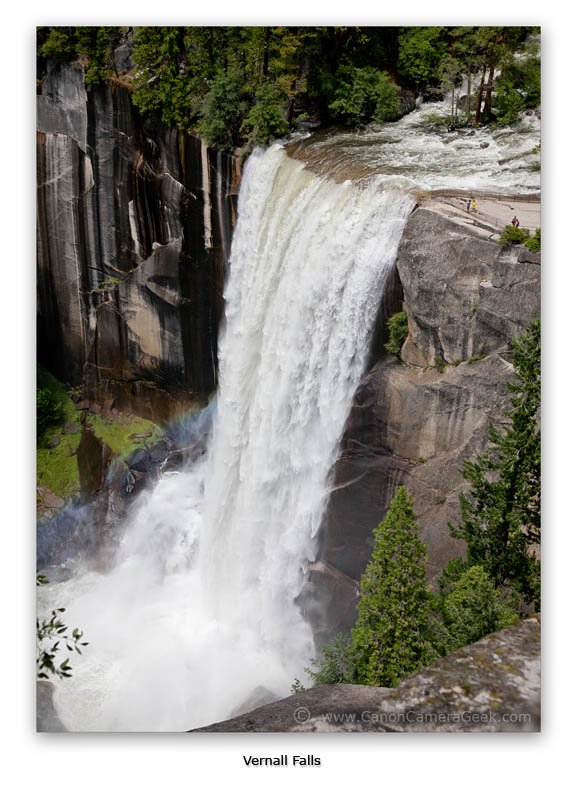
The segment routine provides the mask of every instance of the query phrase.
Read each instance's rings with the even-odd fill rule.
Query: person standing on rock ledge
[[[472,202],[472,212],[476,212],[477,210],[477,208],[476,199],[473,199]]]
[[[466,203],[467,203],[466,210],[469,214],[470,210],[471,204],[472,203],[471,199],[468,199]]]
[[[511,223],[514,228],[518,228],[520,224],[519,220],[515,215],[511,222]]]

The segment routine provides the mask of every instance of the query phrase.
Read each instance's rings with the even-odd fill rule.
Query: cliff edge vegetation
[[[540,66],[537,41],[538,28],[517,26],[437,27],[319,26],[145,27],[38,27],[39,76],[48,60],[54,64],[81,61],[88,87],[110,79],[133,90],[133,100],[142,115],[202,136],[210,146],[222,148],[266,143],[289,132],[300,123],[349,126],[394,120],[413,108],[416,96],[431,97],[452,96],[449,124],[512,123],[522,111],[540,105]]]

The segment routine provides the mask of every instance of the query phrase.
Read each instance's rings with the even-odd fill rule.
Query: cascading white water
[[[370,338],[386,276],[393,267],[402,229],[414,201],[387,179],[377,178],[360,190],[349,181],[339,184],[312,174],[277,145],[251,155],[243,177],[226,297],[226,319],[220,341],[220,379],[217,416],[208,456],[189,471],[167,475],[137,503],[121,541],[113,570],[105,574],[78,571],[70,581],[47,586],[45,603],[66,607],[66,621],[83,628],[91,645],[74,662],[73,677],[59,684],[54,701],[64,725],[71,730],[184,730],[226,718],[259,687],[284,696],[313,654],[312,632],[296,602],[317,549],[315,539],[329,490],[329,477],[352,398],[365,365]]]

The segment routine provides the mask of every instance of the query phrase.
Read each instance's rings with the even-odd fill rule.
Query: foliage
[[[50,448],[40,446],[37,451],[37,484],[43,488],[47,488],[61,499],[68,499],[80,490],[80,480],[76,452],[80,439],[80,433],[76,434],[58,435],[60,441],[57,446]]]
[[[426,546],[419,540],[411,497],[404,487],[400,487],[393,500],[384,521],[374,530],[375,544],[371,559],[361,579],[361,596],[357,607],[358,617],[351,634],[354,663],[354,677],[357,682],[370,685],[395,686],[404,677],[425,664],[432,656],[431,647],[426,637],[428,625],[430,597],[425,581]]]
[[[447,47],[444,36],[445,28],[428,26],[424,27],[415,26],[402,29],[398,43],[398,69],[400,74],[408,78],[419,87],[437,80],[439,69],[443,58],[446,53]]]
[[[531,237],[529,230],[525,228],[517,228],[511,225],[507,225],[499,239],[499,243],[506,246],[511,245],[525,245],[531,252],[539,252],[541,249],[541,231],[539,227]]]
[[[114,71],[113,56],[114,49],[120,44],[123,29],[116,27],[103,27],[89,26],[76,28],[76,46],[78,54],[86,60],[87,64],[85,72],[85,82],[89,85],[101,83],[105,81],[110,72]]]
[[[37,31],[38,41],[38,51],[41,56],[51,60],[57,64],[67,62],[73,59],[76,53],[74,29],[69,27],[60,27],[44,28],[40,27]]]
[[[512,245],[523,244],[530,235],[529,230],[525,228],[517,228],[511,225],[507,225],[499,239],[499,243],[503,245]]]
[[[525,242],[525,246],[532,252],[541,252],[541,229],[539,228],[535,230],[535,234],[529,237]]]
[[[329,108],[335,119],[350,125],[354,125],[369,121],[382,122],[396,119],[399,111],[399,89],[390,79],[388,73],[372,67],[347,67],[340,68],[337,74],[334,92],[334,100],[329,104]]]
[[[438,355],[434,355],[434,364],[437,370],[441,373],[443,373],[445,368],[447,364],[446,360],[442,357]]]
[[[177,125],[182,128],[188,128],[195,113],[199,113],[199,103],[209,88],[204,74],[201,70],[189,76],[186,72],[186,29],[175,27],[139,27],[134,36],[133,58],[136,66],[134,78],[133,101],[142,114],[158,118],[166,125]]]
[[[38,388],[36,396],[37,424],[37,440],[41,442],[50,428],[60,425],[64,420],[64,409],[61,402],[53,391],[47,386],[42,388]]]
[[[312,660],[312,667],[305,670],[313,681],[314,685],[335,684],[352,681],[354,677],[354,654],[350,638],[339,632],[331,642],[323,647],[321,658]]]
[[[538,29],[518,26],[419,27],[335,26],[137,26],[132,34],[134,68],[128,77],[134,103],[143,115],[188,131],[207,131],[208,141],[221,147],[263,142],[282,135],[303,115],[325,123],[353,125],[397,119],[399,112],[399,90],[396,75],[406,88],[439,94],[448,91],[452,93],[451,125],[459,125],[456,89],[466,78],[468,102],[464,117],[469,121],[474,111],[476,124],[485,121],[512,122],[523,109],[537,105],[541,93],[538,54],[530,50],[530,35]],[[100,83],[114,73],[113,52],[131,30],[120,26],[38,27],[38,54],[57,63],[79,59],[85,67],[86,84]],[[472,74],[479,74],[483,77],[472,99]],[[233,85],[239,89],[237,99],[230,97]]]
[[[128,413],[119,413],[113,418],[109,418],[89,412],[87,420],[97,436],[109,446],[113,453],[123,458],[127,457],[136,447],[137,443],[146,443],[149,447],[163,435],[160,427],[150,421]]]
[[[406,311],[400,311],[390,316],[387,321],[388,335],[388,340],[385,344],[384,348],[390,353],[399,356],[400,352],[408,334],[408,320]]]
[[[76,451],[80,441],[80,416],[68,394],[66,388],[42,366],[38,366],[37,371],[38,392],[46,392],[63,415],[56,420],[52,419],[40,436],[40,423],[38,427],[39,438],[37,452],[37,484],[48,489],[64,500],[79,491],[79,475]],[[133,436],[149,433],[148,446],[162,436],[162,430],[150,421],[130,414],[117,414],[112,418],[93,413],[88,413],[87,420],[94,430],[96,435],[109,445],[113,452],[123,458],[135,449],[137,445]],[[65,423],[76,425],[77,432],[64,432],[61,426]],[[49,447],[49,435],[57,435],[59,443]]]
[[[237,139],[244,107],[241,97],[241,93],[239,77],[234,73],[229,73],[219,69],[212,84],[204,99],[201,108],[199,130],[200,134],[210,146],[225,148],[231,147]]]
[[[296,678],[292,684],[291,689],[291,693],[293,694],[297,694],[306,691],[306,688],[300,680]]]
[[[79,434],[63,433],[62,426],[65,422],[79,423],[79,416],[64,386],[48,371],[43,366],[37,365],[37,400],[44,398],[49,400],[47,405],[37,403],[37,484],[48,488],[59,497],[65,498],[76,492],[79,488],[78,466],[75,454],[80,438]],[[58,437],[57,445],[48,447],[51,434]],[[56,415],[45,415],[55,409]]]
[[[458,112],[454,92],[464,76],[466,81],[466,98],[465,119],[470,120],[474,112],[474,123],[488,122],[496,118],[502,125],[514,122],[522,110],[539,105],[540,99],[540,67],[538,57],[533,51],[530,37],[539,31],[531,27],[507,26],[419,27],[401,28],[398,40],[398,73],[419,91],[452,91],[452,124],[457,124]],[[479,74],[481,79],[472,98],[472,74]]]
[[[500,590],[496,589],[492,580],[484,568],[478,565],[472,565],[452,584],[451,590],[442,599],[442,610],[444,622],[451,638],[449,645],[451,650],[476,641],[488,634],[513,624],[518,618],[517,608],[518,604],[514,597],[507,596]]]
[[[459,557],[457,558],[450,559],[444,567],[439,578],[439,589],[441,595],[446,595],[457,580],[466,572],[468,565],[466,561]]]
[[[279,90],[274,84],[267,82],[258,87],[254,104],[250,108],[241,126],[241,131],[246,137],[249,144],[263,145],[275,138],[284,136],[288,131],[289,127],[283,116],[281,108],[282,96]]]
[[[37,32],[38,54],[58,64],[69,62],[77,58],[81,58],[85,65],[85,79],[87,84],[95,84],[103,82],[113,69],[113,51],[120,44],[124,31],[122,27],[114,27],[81,26],[77,27],[38,27]]]
[[[488,450],[475,461],[466,461],[461,472],[470,485],[469,493],[460,495],[462,524],[451,528],[453,536],[466,541],[468,548],[468,564],[483,566],[498,588],[512,587],[520,593],[526,603],[539,607],[540,595],[539,560],[534,550],[540,542],[540,436],[539,419],[540,397],[540,322],[537,318],[513,344],[513,359],[517,380],[509,385],[511,396],[511,408],[507,413],[510,423],[499,430],[490,426]]]
[[[84,633],[76,628],[68,633],[68,626],[61,620],[60,615],[66,611],[63,607],[51,611],[50,617],[46,619],[36,619],[36,629],[37,649],[36,662],[38,679],[47,679],[52,676],[63,678],[71,677],[72,669],[69,662],[69,657],[57,664],[57,655],[64,646],[70,652],[82,653],[81,647],[88,646],[88,642],[82,641]],[[45,576],[37,573],[36,586],[44,585],[48,582]]]
[[[521,111],[539,106],[541,98],[540,58],[529,55],[523,58],[508,57],[495,83],[495,107],[494,111],[499,123],[503,125],[514,122]]]

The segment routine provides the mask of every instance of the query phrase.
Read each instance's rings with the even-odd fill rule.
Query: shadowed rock
[[[38,359],[60,379],[71,384],[86,383],[92,396],[98,400],[114,397],[121,408],[141,414],[146,405],[162,421],[174,414],[180,401],[205,399],[215,387],[217,374],[217,331],[223,307],[222,290],[233,225],[240,164],[237,156],[209,151],[200,140],[181,131],[143,123],[132,104],[129,90],[117,82],[93,86],[86,92],[81,64],[52,66],[43,78],[37,99],[38,245]],[[129,47],[125,45],[115,51],[116,70],[122,71],[130,65]]]
[[[60,720],[56,712],[53,702],[54,684],[49,681],[41,680],[36,683],[36,728],[37,732],[66,732],[66,729]]]
[[[84,427],[77,451],[77,458],[79,471],[81,494],[82,498],[86,500],[90,499],[101,491],[105,487],[107,470],[112,456],[112,451],[106,443],[96,436],[92,429]]]

